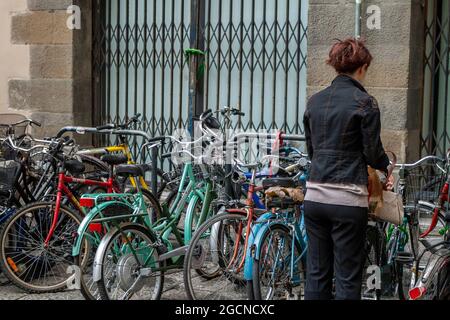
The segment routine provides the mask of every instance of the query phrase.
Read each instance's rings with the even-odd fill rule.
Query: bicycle
[[[185,238],[177,227],[187,194],[192,194],[191,188],[195,186],[190,180],[191,187],[182,191],[184,184],[180,184],[179,196],[184,200],[172,204],[172,208],[167,210],[167,204],[163,204],[161,219],[147,225],[143,221],[119,223],[118,217],[112,217],[101,221],[112,223],[115,219],[114,226],[102,239],[96,253],[93,272],[93,281],[96,282],[101,299],[105,300],[126,299],[157,299],[161,297],[165,273],[171,270],[180,270],[183,266],[183,257],[187,248]],[[133,214],[126,216],[133,219],[146,214],[134,215],[141,210],[137,205],[133,205]],[[207,185],[209,182],[208,171],[205,166],[200,165]],[[186,150],[177,152],[183,152],[195,159],[200,160]],[[129,166],[128,174],[133,174],[133,166]],[[203,273],[205,277],[215,276],[213,274]],[[128,273],[131,267],[136,272],[132,274]],[[176,243],[172,243],[172,235]],[[186,220],[192,221],[187,215]],[[189,163],[184,167],[190,167]]]
[[[147,141],[151,138],[144,132],[130,129],[130,127],[139,123],[140,121],[141,114],[137,114],[128,120],[128,121],[121,125],[115,124],[108,124],[96,127],[82,127],[72,126],[64,127],[57,133],[56,138],[61,138],[67,133],[75,133],[82,135],[89,133],[94,134],[113,135],[117,136],[118,144],[114,145],[95,148],[90,148],[79,150],[76,155],[84,157],[97,159],[95,157],[108,155],[111,154],[119,154],[125,156],[128,164],[135,164],[128,141],[127,136],[141,136]],[[169,181],[165,172],[155,166],[155,170],[149,170],[155,172],[152,176],[152,181],[154,181],[152,188],[157,189],[155,192],[158,198],[162,196],[168,185]],[[138,182],[146,191],[151,189],[148,185],[144,177],[133,177],[129,179],[132,188],[135,188]],[[106,164],[102,167],[106,168],[103,172],[108,172],[108,167]],[[157,178],[160,181],[159,188],[156,182]]]
[[[397,295],[400,300],[406,300],[410,288],[415,282],[415,267],[419,257],[423,241],[430,233],[430,218],[435,210],[435,205],[422,200],[434,201],[439,199],[440,189],[444,182],[443,179],[446,169],[442,168],[443,159],[433,156],[427,156],[412,164],[397,164],[396,166],[399,170],[399,178],[396,189],[398,193],[402,195],[405,215],[401,225],[385,224],[385,241],[383,245],[383,254],[381,264],[385,278],[383,283],[385,283],[384,290],[387,294]],[[443,221],[443,217],[438,214],[435,221]]]
[[[77,265],[80,264],[83,245],[87,240],[91,248],[94,253],[105,233],[111,229],[110,223],[116,222],[114,212],[121,212],[120,217],[139,217],[146,216],[149,208],[154,208],[155,211],[150,214],[151,219],[146,225],[150,227],[161,221],[168,218],[178,221],[192,193],[199,182],[197,176],[194,172],[192,164],[187,163],[184,167],[178,188],[175,194],[169,195],[168,200],[161,205],[150,201],[151,207],[141,201],[141,197],[144,190],[144,186],[138,186],[135,196],[133,197],[128,193],[122,193],[112,194],[108,193],[86,194],[82,197],[82,205],[90,209],[84,218],[77,231],[77,239],[74,244],[72,254]],[[81,268],[81,292],[84,297],[89,300],[93,300],[100,297],[92,276],[92,264],[87,264]],[[148,142],[142,146],[144,148],[148,147],[153,148],[157,146],[156,142],[169,138],[177,141],[176,137],[167,137],[147,138]],[[151,171],[151,166],[140,167],[136,165],[135,167],[137,171],[142,173]],[[138,177],[138,175],[132,174],[128,174],[123,176],[129,178]],[[197,197],[202,188],[195,190]],[[163,158],[171,156],[171,154],[163,155]],[[164,224],[161,224],[157,229],[159,231]],[[112,219],[106,219],[106,217],[112,217]],[[140,171],[143,167],[146,170]],[[128,166],[133,168],[133,164]],[[104,200],[99,203],[99,199]],[[123,168],[119,166],[117,169]]]
[[[432,213],[431,223],[427,230],[421,234],[422,238],[429,235],[436,229],[438,229],[438,233],[443,239],[435,244],[426,239],[422,239],[422,244],[426,247],[415,262],[415,265],[412,271],[413,275],[409,292],[409,298],[412,300],[450,300],[450,211],[448,210],[450,177],[450,149],[446,155],[445,169],[446,173],[446,181],[441,187],[438,201],[435,203],[420,201],[419,203],[428,208]],[[420,263],[427,252],[432,253],[424,269],[420,272]]]
[[[112,176],[106,181],[75,178],[77,174],[82,174],[85,168],[81,162],[63,153],[64,147],[73,146],[73,140],[59,139],[51,145],[47,154],[56,167],[58,179],[56,201],[39,201],[24,207],[12,214],[2,227],[0,233],[0,268],[11,281],[19,287],[30,292],[49,292],[62,290],[66,285],[67,277],[66,268],[74,263],[71,257],[71,250],[74,240],[74,236],[78,226],[81,222],[81,216],[85,214],[69,184],[95,186],[113,191],[120,192]],[[78,212],[63,204],[63,194]],[[27,150],[16,146],[17,150],[28,153],[35,147]],[[149,192],[148,196],[151,202],[158,203]],[[66,171],[72,174],[67,176]]]
[[[175,174],[176,181],[179,182],[178,191],[173,191],[162,205],[160,211],[164,211],[164,217],[173,217],[185,226],[179,229],[184,239],[183,244],[187,244],[192,236],[192,232],[198,224],[206,220],[212,211],[213,203],[217,197],[216,184],[218,181],[216,173],[213,180],[211,173],[207,173],[203,169],[203,177],[204,181],[200,181],[194,171],[194,167],[190,160],[184,164],[180,174]],[[205,142],[214,135],[207,131],[213,128],[217,128],[218,120],[211,116],[211,111],[207,110],[198,119],[201,123],[205,136],[191,143],[182,142],[171,136],[155,138],[152,140],[156,141],[168,139],[186,148],[187,145],[194,146],[199,142]],[[90,220],[91,222],[102,211],[107,211],[109,206],[115,206],[115,202],[105,203],[91,211],[85,219],[82,225],[86,226]],[[95,291],[95,286],[91,286],[92,290],[86,290],[86,286],[82,282],[82,292],[85,297],[92,299],[99,295]],[[74,246],[73,256],[78,256],[80,251],[79,243]],[[86,228],[80,228],[79,233],[81,240],[87,231]],[[136,212],[136,206],[131,204],[127,211]],[[168,184],[174,185],[174,174],[167,173],[172,177]],[[170,157],[175,153],[170,153],[162,156],[163,159]],[[89,278],[89,271],[82,271]],[[185,219],[181,218],[185,211]],[[185,149],[185,153],[191,154]],[[170,250],[174,249],[169,245]],[[217,172],[220,176],[224,175]],[[89,291],[92,293],[84,294]],[[89,280],[91,284],[94,282]],[[184,207],[187,203],[187,208]]]
[[[306,260],[307,240],[302,209],[302,203],[290,198],[272,198],[267,204],[267,208],[273,211],[262,216],[254,224],[252,232],[254,239],[250,238],[250,243],[245,264],[245,270],[248,289],[248,298],[252,300],[273,300],[280,299],[297,300],[303,296],[306,276]],[[304,191],[307,178],[307,168],[309,161],[305,158],[301,158],[298,163],[287,168],[286,171],[292,171],[296,167],[301,169],[293,178],[273,179],[263,179],[263,188],[268,189],[272,187],[297,188],[301,186]]]

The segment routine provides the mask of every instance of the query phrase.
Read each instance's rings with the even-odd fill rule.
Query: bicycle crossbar
[[[185,246],[180,247],[170,251],[166,253],[159,256],[158,261],[159,262],[165,261],[172,258],[177,257],[184,256],[186,253],[189,247],[189,245],[185,245]]]

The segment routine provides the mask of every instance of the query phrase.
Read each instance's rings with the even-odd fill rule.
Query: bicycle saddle
[[[85,170],[85,165],[81,162],[77,160],[73,159],[72,159],[64,162],[64,169],[68,171],[70,173],[74,175],[80,174],[84,172]]]
[[[128,158],[124,155],[122,154],[118,155],[112,154],[105,154],[107,155],[103,155],[100,159],[104,162],[111,166],[119,165],[121,164],[125,164],[128,162]]]
[[[119,176],[127,176],[125,177],[131,176],[133,177],[144,176],[146,172],[151,170],[150,166],[146,164],[140,165],[128,165],[122,164],[117,166],[115,170],[115,174]]]
[[[299,181],[295,181],[291,178],[267,178],[262,181],[262,185],[264,189],[267,189],[273,187],[274,187],[295,188],[299,186]]]
[[[217,118],[213,116],[212,110],[210,109],[208,109],[200,115],[199,120],[203,122],[207,127],[211,129],[219,130],[221,129],[221,125]]]

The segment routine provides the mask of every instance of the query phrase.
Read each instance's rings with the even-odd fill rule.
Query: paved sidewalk
[[[84,300],[83,296],[77,291],[68,291],[56,293],[36,294],[30,294],[10,284],[0,285],[0,300]],[[177,300],[185,299],[185,295],[183,281],[183,277],[182,273],[170,274],[165,278],[164,289],[162,299]],[[0,274],[0,283],[6,282],[5,278]]]

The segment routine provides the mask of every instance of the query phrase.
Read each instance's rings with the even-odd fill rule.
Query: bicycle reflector
[[[89,226],[89,231],[91,232],[102,233],[103,230],[102,225],[101,223],[91,223]]]
[[[91,208],[95,206],[95,199],[93,198],[81,198],[80,201],[80,206],[82,207]]]
[[[412,301],[413,300],[417,300],[421,298],[425,293],[426,292],[426,288],[424,287],[415,287],[409,291],[409,295]]]

